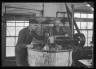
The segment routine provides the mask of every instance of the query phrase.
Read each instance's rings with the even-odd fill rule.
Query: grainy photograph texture
[[[52,67],[52,66],[59,67],[57,66],[66,67],[76,67],[81,68],[79,67],[90,68],[94,68],[93,60],[94,36],[94,34],[93,36],[94,30],[94,20],[93,22],[94,16],[94,2],[71,2],[73,3],[65,2],[51,2],[38,2],[34,3],[30,2],[22,3],[23,2],[18,3],[14,2],[15,3],[6,2],[2,2],[2,67],[7,66],[32,67],[42,67],[40,66],[47,67],[45,66]]]

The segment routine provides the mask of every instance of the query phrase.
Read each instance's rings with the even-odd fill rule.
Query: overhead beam
[[[11,8],[22,9],[29,10],[40,11],[41,13],[42,10],[30,9],[25,8],[15,7],[6,6],[6,8]]]

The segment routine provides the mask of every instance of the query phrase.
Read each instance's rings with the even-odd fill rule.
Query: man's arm
[[[17,48],[26,48],[27,43],[26,45],[24,42],[25,35],[23,30],[22,29],[19,33],[17,44],[16,43]]]
[[[40,40],[44,40],[46,38],[43,34],[42,36],[36,35],[38,34],[34,31],[33,30],[33,35],[36,39]]]

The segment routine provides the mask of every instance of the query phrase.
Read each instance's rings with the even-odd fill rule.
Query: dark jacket
[[[51,34],[56,35],[65,35],[66,34],[66,30],[62,29],[64,28],[62,27],[59,28],[59,32],[57,31],[55,25],[52,29],[53,33]]]
[[[17,43],[15,47],[15,51],[16,57],[27,58],[28,53],[27,52],[27,47],[26,49],[27,44],[31,44],[33,37],[35,37],[37,39],[41,40],[45,39],[45,36],[41,36],[37,35],[35,31],[32,31],[30,35],[30,33],[29,29],[27,28],[29,27],[22,29],[19,33],[18,39]]]

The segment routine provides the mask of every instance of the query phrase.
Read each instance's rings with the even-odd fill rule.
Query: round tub
[[[29,66],[71,66],[72,64],[72,54],[73,50],[72,49],[66,50],[53,51],[39,50],[38,50],[27,48],[28,54],[28,60]]]

